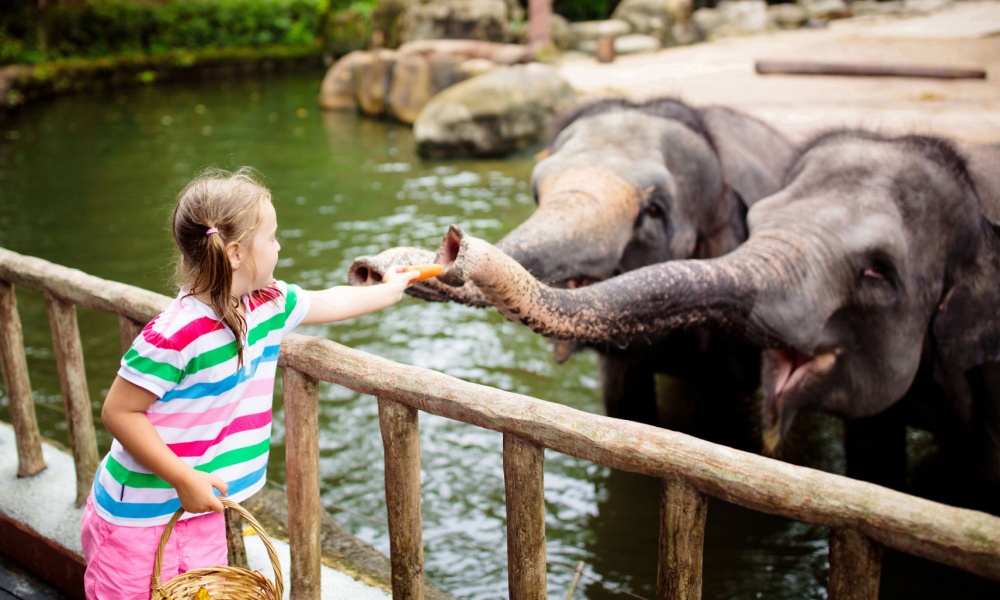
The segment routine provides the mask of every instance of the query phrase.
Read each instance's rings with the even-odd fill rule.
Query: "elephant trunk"
[[[662,334],[678,329],[708,325],[717,326],[750,342],[765,345],[768,333],[750,319],[756,299],[766,281],[779,273],[781,267],[773,261],[752,260],[753,250],[740,251],[712,260],[679,260],[631,271],[607,281],[576,289],[555,289],[542,284],[519,264],[490,244],[465,234],[453,225],[442,241],[436,260],[446,267],[441,277],[445,282],[455,284],[472,281],[506,318],[522,324],[547,337],[591,343],[623,343],[636,336]]]
[[[395,247],[373,256],[362,256],[353,261],[348,273],[348,280],[351,285],[360,286],[376,284],[381,282],[385,273],[394,266],[399,266],[431,263],[435,261],[435,255],[427,250],[410,247]],[[406,290],[407,294],[425,301],[440,302],[454,302],[480,308],[493,306],[477,287],[470,282],[458,287],[447,285],[434,278],[430,278],[412,285]]]
[[[531,216],[497,243],[499,249],[528,270],[534,277],[551,284],[561,284],[573,279],[604,279],[614,270],[629,240],[640,202],[635,187],[603,167],[586,170],[569,169],[539,186],[539,207]]]

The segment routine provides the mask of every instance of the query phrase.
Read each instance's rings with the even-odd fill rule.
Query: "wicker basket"
[[[280,563],[272,543],[264,530],[252,515],[240,505],[225,498],[219,498],[224,506],[239,513],[259,535],[265,546],[275,573],[275,582],[271,581],[258,571],[251,571],[241,568],[222,566],[194,569],[174,577],[164,584],[160,584],[162,555],[172,530],[184,511],[180,509],[175,513],[163,532],[156,555],[151,583],[152,593],[152,600],[191,600],[202,587],[207,591],[211,600],[281,600],[283,593],[283,582]]]

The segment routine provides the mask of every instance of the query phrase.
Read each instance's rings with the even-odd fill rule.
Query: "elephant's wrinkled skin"
[[[473,281],[505,316],[551,338],[604,343],[695,326],[714,325],[762,348],[762,410],[766,445],[772,450],[786,434],[799,411],[815,408],[853,420],[874,417],[905,399],[944,399],[990,480],[1000,483],[1000,279],[1000,146],[967,147],[962,155],[943,139],[918,136],[886,138],[871,133],[846,131],[821,136],[808,145],[789,172],[786,187],[754,205],[748,213],[749,239],[733,252],[715,259],[674,261],[639,269],[582,289],[560,290],[544,285],[494,247],[452,228],[442,242],[439,259],[447,267],[442,277],[447,282]],[[874,458],[848,455],[848,462]]]
[[[606,99],[586,104],[560,119],[555,136],[531,175],[538,209],[496,245],[540,280],[561,287],[578,288],[638,268],[674,259],[715,257],[732,250],[746,238],[745,213],[747,206],[779,189],[782,176],[796,152],[792,144],[778,132],[758,120],[723,107],[692,108],[673,99],[655,99],[641,104],[622,99]],[[598,344],[603,398],[608,415],[648,422],[656,422],[654,372],[672,372],[694,382],[704,396],[741,396],[757,387],[757,352],[704,332],[677,332],[668,336],[644,336],[612,345]],[[361,257],[351,267],[350,280],[357,285],[378,279],[388,265],[430,261],[433,254],[412,248],[396,248],[374,257]],[[459,302],[476,306],[491,305],[472,283],[455,289],[430,279],[411,288],[410,294],[429,300]]]

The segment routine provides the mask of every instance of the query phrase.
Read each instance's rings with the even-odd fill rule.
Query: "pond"
[[[323,113],[316,105],[321,72],[296,72],[258,76],[252,81],[221,78],[72,96],[31,106],[0,123],[0,247],[171,296],[171,245],[166,223],[175,193],[203,166],[254,166],[265,176],[277,208],[282,253],[275,275],[312,289],[344,284],[351,260],[402,244],[435,249],[450,223],[494,242],[533,212],[528,181],[534,160],[530,153],[501,160],[422,161],[416,154],[410,127],[344,113]],[[406,298],[394,307],[353,321],[298,330],[397,361],[595,413],[601,412],[593,352],[583,351],[557,365],[546,340],[504,320],[496,312]],[[579,562],[585,565],[574,599],[655,598],[659,482],[546,451],[545,476],[549,598],[564,598]],[[424,414],[420,416],[426,573],[433,584],[461,599],[507,598],[502,439],[500,434]],[[828,564],[827,529],[711,501],[706,535],[704,599],[824,599]],[[322,499],[325,508],[350,531],[388,555],[380,437],[375,399],[331,384],[322,385],[320,410]],[[42,434],[59,441],[67,439],[44,304],[38,295],[19,290],[18,298]],[[887,552],[881,598],[995,597],[996,587],[946,568]],[[95,422],[120,358],[116,318],[80,309],[79,315]],[[275,416],[269,479],[278,487],[284,483],[284,434],[281,410]],[[840,470],[836,426],[822,427],[823,469]],[[100,453],[106,452],[111,439],[98,425]],[[9,421],[6,396],[1,395],[0,418]]]

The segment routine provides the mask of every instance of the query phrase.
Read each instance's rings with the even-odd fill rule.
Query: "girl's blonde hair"
[[[202,171],[178,194],[171,221],[172,236],[179,251],[175,271],[175,283],[186,290],[188,296],[209,292],[212,307],[221,320],[234,333],[240,367],[243,363],[244,336],[246,332],[246,320],[238,309],[240,300],[232,294],[233,270],[226,251],[227,244],[238,243],[247,249],[261,221],[260,207],[272,198],[270,191],[258,181],[258,174],[248,166],[231,172],[213,167]]]

